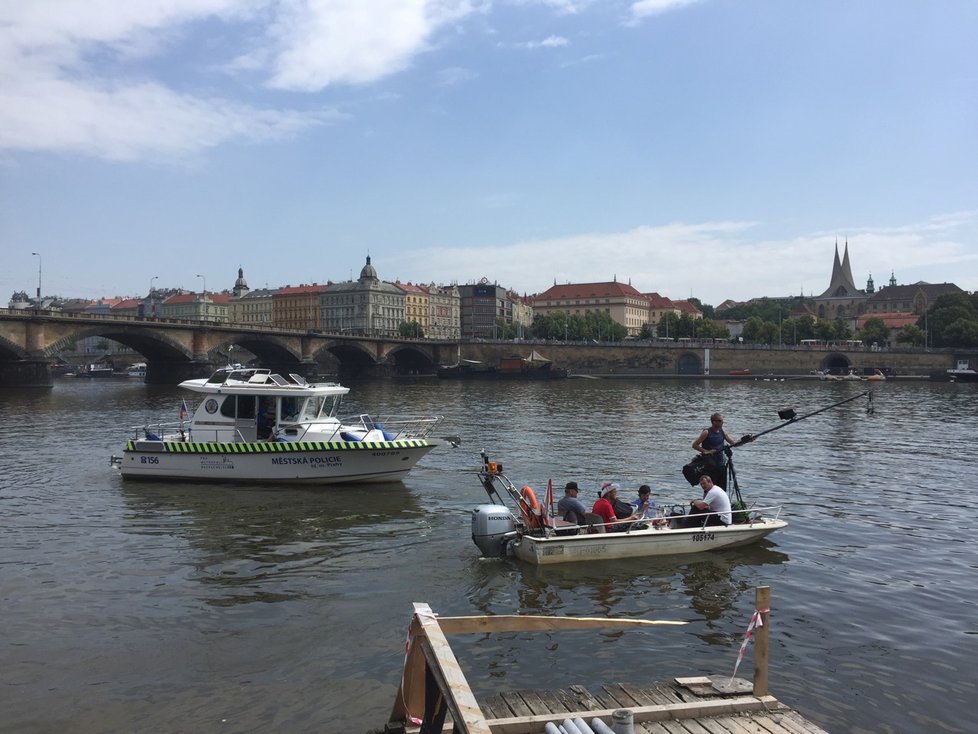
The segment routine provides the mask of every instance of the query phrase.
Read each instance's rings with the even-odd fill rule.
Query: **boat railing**
[[[692,514],[663,514],[659,513],[656,517],[629,519],[622,518],[610,523],[588,522],[583,525],[576,525],[572,523],[558,522],[559,518],[550,515],[550,525],[544,528],[544,536],[562,535],[575,528],[580,532],[588,533],[597,528],[603,528],[594,532],[612,532],[623,534],[652,528],[661,529],[678,529],[693,530],[702,529],[704,523],[710,516],[725,514],[720,512],[700,512]],[[732,509],[731,514],[735,516],[739,513],[745,512],[749,515],[747,521],[735,522],[726,527],[746,526],[765,520],[778,520],[784,505],[762,507],[752,506],[743,510]],[[699,523],[683,528],[673,527],[671,523],[661,521],[687,520],[694,517]],[[526,534],[540,534],[537,530]],[[713,525],[708,527],[715,528],[720,526]]]
[[[368,432],[376,428],[381,429],[393,440],[423,439],[427,437],[442,418],[436,416],[420,417],[415,416],[379,415],[360,414],[362,415],[339,419],[343,425],[360,428]]]
[[[184,441],[189,440],[189,427],[186,421],[175,421],[173,422],[159,422],[130,427],[130,429],[135,435],[137,439],[169,441]]]

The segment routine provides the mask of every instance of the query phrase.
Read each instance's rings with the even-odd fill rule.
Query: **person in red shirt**
[[[618,520],[614,510],[614,503],[619,485],[615,483],[605,482],[599,491],[599,496],[592,508],[592,512],[600,516],[605,527],[606,532],[616,531],[622,529],[616,525]]]

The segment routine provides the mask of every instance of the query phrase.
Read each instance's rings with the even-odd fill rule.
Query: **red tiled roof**
[[[916,314],[903,312],[893,312],[889,313],[870,313],[859,316],[856,323],[857,329],[864,328],[866,321],[871,318],[876,318],[882,320],[886,327],[890,329],[898,329],[909,324],[916,324],[920,318]]]
[[[675,303],[667,297],[662,296],[655,292],[642,294],[649,300],[650,307],[654,309],[675,308]]]
[[[393,284],[406,293],[409,293],[423,295],[429,295],[428,288],[410,283],[402,283],[397,281]]]
[[[693,303],[688,300],[677,300],[672,302],[674,306],[684,312],[693,315],[701,314],[700,309],[696,307]]]
[[[544,292],[533,297],[537,300],[547,299],[562,300],[595,298],[622,297],[645,298],[640,292],[630,285],[616,281],[611,282],[589,283],[555,285]]]
[[[329,287],[325,285],[318,285],[315,284],[311,285],[287,286],[278,289],[272,296],[285,296],[311,294],[322,293]]]

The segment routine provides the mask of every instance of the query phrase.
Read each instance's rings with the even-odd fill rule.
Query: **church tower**
[[[870,273],[868,278],[866,287],[865,291],[867,295],[872,295],[875,291],[874,282],[871,273]]]
[[[239,267],[238,272],[238,276],[232,290],[232,296],[236,298],[240,298],[249,292],[249,288],[243,274],[243,268]]]
[[[817,298],[847,298],[860,297],[864,295],[855,286],[851,270],[848,251],[848,244],[846,240],[843,260],[840,263],[837,241],[835,247],[835,254],[830,286]]]

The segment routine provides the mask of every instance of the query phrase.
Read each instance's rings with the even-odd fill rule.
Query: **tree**
[[[943,333],[944,340],[948,345],[952,345],[956,347],[978,347],[978,320],[963,319],[958,319],[947,325]]]
[[[398,327],[398,332],[401,337],[406,338],[414,338],[418,339],[426,337],[424,331],[419,323],[415,320],[401,322]]]
[[[875,343],[879,345],[885,345],[889,343],[890,337],[889,329],[881,319],[873,317],[867,319],[862,329],[859,333],[858,338],[862,340],[867,345]]]
[[[512,322],[508,323],[503,317],[498,317],[495,322],[494,338],[502,340],[511,340],[515,338],[516,334],[516,327]]]
[[[925,336],[924,331],[914,324],[906,324],[898,332],[896,336],[896,342],[902,344],[909,344],[913,346],[920,346],[924,345],[924,340]]]
[[[758,316],[752,316],[745,321],[742,333],[742,337],[745,343],[762,343],[761,334],[762,329],[765,322]]]
[[[705,318],[695,321],[695,334],[697,338],[710,339],[729,339],[730,335],[728,330],[725,324],[709,318]]]
[[[656,326],[656,336],[660,338],[668,337],[673,339],[678,337],[678,327],[679,317],[673,312],[664,312]]]
[[[932,345],[938,347],[962,347],[967,345],[956,342],[960,338],[968,338],[969,331],[963,324],[956,326],[952,331],[948,328],[957,321],[970,322],[978,322],[978,298],[962,293],[957,294],[946,294],[939,297],[929,311],[918,320],[917,326],[925,330],[930,336],[929,340]]]

